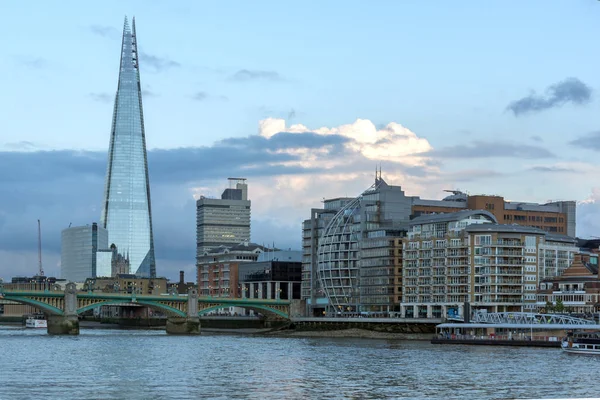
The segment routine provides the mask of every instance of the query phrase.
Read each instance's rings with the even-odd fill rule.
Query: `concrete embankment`
[[[400,340],[431,340],[431,334],[419,333],[404,333],[384,332],[355,328],[346,328],[348,329],[330,330],[316,330],[312,331],[306,330],[275,330],[263,333],[265,336],[286,337],[306,337],[335,338],[360,338],[377,339]]]
[[[435,338],[431,340],[431,344],[449,344],[476,345],[499,346],[511,346],[534,347],[560,347],[560,341],[549,341],[527,340],[506,340],[484,339],[451,339]]]

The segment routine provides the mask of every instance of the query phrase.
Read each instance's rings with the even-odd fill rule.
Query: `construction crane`
[[[39,268],[38,275],[40,276],[44,276],[44,273],[42,265],[42,259],[41,240],[41,223],[39,219],[37,220],[38,224],[38,254]]]

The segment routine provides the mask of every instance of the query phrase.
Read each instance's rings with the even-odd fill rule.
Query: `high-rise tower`
[[[108,230],[110,244],[115,244],[120,253],[129,258],[131,273],[145,277],[155,277],[156,273],[151,212],[151,206],[141,91],[135,22],[133,17],[131,29],[125,17],[123,33],[119,77],[114,106],[103,207],[101,218],[102,226]]]

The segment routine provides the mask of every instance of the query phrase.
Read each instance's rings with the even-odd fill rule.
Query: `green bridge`
[[[68,283],[64,291],[51,290],[45,291],[32,291],[4,290],[0,283],[0,298],[36,307],[46,314],[48,318],[48,334],[79,334],[79,315],[89,310],[106,305],[142,305],[161,312],[167,315],[167,333],[178,334],[200,334],[200,326],[199,317],[216,310],[228,307],[238,307],[258,312],[270,319],[290,319],[290,313],[291,301],[281,300],[221,298],[209,297],[199,297],[196,288],[190,289],[187,295],[168,294],[162,295],[149,295],[114,293],[77,292],[75,283]]]

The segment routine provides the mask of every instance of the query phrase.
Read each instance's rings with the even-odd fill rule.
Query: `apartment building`
[[[413,219],[403,248],[403,302],[401,306],[401,314],[406,317],[417,317],[421,318],[463,316],[465,303],[469,303],[472,308],[490,312],[519,311],[535,311],[537,307],[536,293],[539,281],[547,274],[562,273],[563,269],[548,261],[558,259],[568,264],[578,250],[572,238],[549,234],[541,229],[517,225],[498,224],[493,214],[488,211],[467,211],[423,216]],[[549,257],[550,252],[554,258]]]
[[[583,315],[588,318],[600,310],[600,279],[598,273],[598,254],[592,253],[577,253],[572,263],[560,276],[554,276],[546,278],[540,282],[537,294],[537,308],[538,312],[544,311],[549,312],[555,311],[560,312],[571,312]]]

